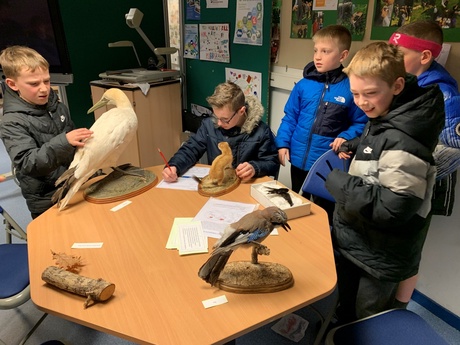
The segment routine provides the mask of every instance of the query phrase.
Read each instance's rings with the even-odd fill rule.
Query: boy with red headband
[[[460,165],[460,95],[456,81],[445,68],[435,61],[442,49],[443,37],[443,32],[438,23],[431,21],[417,21],[400,27],[391,37],[389,43],[397,45],[404,54],[404,59],[406,71],[417,76],[419,86],[423,87],[433,84],[438,84],[444,96],[445,112],[445,125],[440,135],[440,141],[434,153],[437,169],[437,180],[433,200],[432,213],[436,215],[450,215],[453,207],[456,178],[456,171]],[[417,275],[401,283],[396,296],[396,306],[405,307],[409,301],[417,281]]]

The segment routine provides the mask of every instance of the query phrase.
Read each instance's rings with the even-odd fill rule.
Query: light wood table
[[[82,200],[81,192],[71,201],[70,207],[60,212],[54,207],[32,221],[28,227],[28,239],[31,297],[39,309],[80,324],[142,344],[199,344],[221,344],[227,342],[331,294],[336,284],[336,275],[330,234],[326,212],[313,203],[310,215],[289,221],[292,230],[288,233],[281,229],[278,236],[271,236],[263,242],[272,250],[270,256],[262,256],[259,260],[277,262],[289,268],[293,274],[295,282],[293,287],[283,291],[269,294],[235,294],[222,291],[209,285],[197,276],[198,268],[207,260],[208,254],[179,256],[178,251],[164,249],[175,217],[194,217],[208,199],[192,191],[153,188],[148,191],[130,199],[133,203],[115,212],[109,210],[120,203],[106,204],[92,204]],[[101,278],[116,284],[115,294],[108,301],[83,309],[84,298],[55,288],[42,282],[41,275],[47,266],[54,265],[50,250],[81,256],[86,264],[80,274],[92,278]],[[250,195],[250,184],[241,184],[236,190],[219,198],[226,200],[251,203],[257,203]],[[225,294],[229,303],[207,309],[203,307],[202,301]],[[104,242],[101,249],[70,249],[74,242]],[[250,260],[250,249],[238,249],[229,260]],[[161,165],[151,168],[161,181]],[[270,179],[262,178],[254,182],[259,183]],[[209,239],[210,250],[215,240]]]

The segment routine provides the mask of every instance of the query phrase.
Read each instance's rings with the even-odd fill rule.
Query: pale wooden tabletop
[[[222,291],[202,281],[197,274],[199,267],[207,260],[208,254],[179,256],[178,251],[164,249],[175,217],[194,217],[208,199],[192,191],[153,188],[129,200],[133,202],[115,213],[109,210],[121,202],[106,204],[92,204],[82,200],[81,191],[70,203],[70,207],[60,212],[53,207],[28,225],[28,242],[31,294],[33,302],[42,310],[77,323],[142,344],[222,344],[329,295],[335,287],[336,277],[330,233],[326,212],[312,203],[311,215],[288,221],[292,229],[288,234],[280,228],[279,236],[271,236],[264,242],[271,250],[270,256],[259,257],[261,261],[277,262],[289,268],[293,274],[295,282],[292,288],[279,292],[267,294],[236,294]],[[45,268],[54,264],[50,250],[81,256],[86,263],[80,274],[92,278],[101,278],[116,284],[114,295],[106,302],[83,309],[84,297],[71,294],[45,284],[40,277]],[[250,195],[250,184],[243,183],[234,191],[218,198],[232,201],[257,203]],[[202,301],[226,294],[229,303],[207,309],[203,308]],[[70,249],[74,242],[104,242],[101,249]],[[240,249],[233,253],[229,261],[250,260],[250,249]],[[161,181],[161,166],[151,168]],[[263,178],[253,181],[259,183],[269,179]],[[209,239],[210,250],[215,240]]]

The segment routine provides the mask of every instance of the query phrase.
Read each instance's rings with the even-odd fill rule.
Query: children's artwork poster
[[[262,45],[263,33],[263,0],[237,0],[236,15],[236,21],[234,39],[233,43],[240,44],[255,45],[260,46]]]
[[[202,0],[186,0],[187,5],[186,8],[186,20],[200,20],[201,18],[201,8],[200,1]]]
[[[207,8],[228,8],[228,0],[206,0],[207,6]]]
[[[292,0],[291,30],[290,37],[293,38],[310,39],[319,30],[328,25],[339,24],[346,26],[350,31],[352,35],[352,40],[363,40],[365,31],[365,27],[369,0]]]
[[[374,15],[371,35],[371,39],[380,40],[388,40],[393,32],[399,27],[418,20],[432,20],[438,23],[443,30],[444,36],[444,42],[460,42],[460,23],[456,19],[460,12],[460,3],[452,1],[444,0],[375,0],[375,6]]]
[[[184,31],[184,52],[183,54],[184,58],[195,59],[199,59],[199,52],[198,29],[198,24],[185,24]]]
[[[245,96],[251,95],[256,97],[260,100],[261,91],[262,83],[262,74],[258,72],[249,71],[230,68],[225,68],[225,80],[237,84],[242,89]]]
[[[229,27],[229,23],[214,23],[210,24],[199,24],[199,35],[200,39],[199,43],[200,53],[200,60],[204,60],[217,62],[230,63]]]

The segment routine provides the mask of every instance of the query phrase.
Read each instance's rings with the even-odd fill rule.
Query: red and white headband
[[[390,44],[398,45],[403,47],[421,52],[425,50],[430,50],[434,58],[438,57],[443,46],[439,44],[432,41],[422,39],[411,36],[401,33],[396,32],[392,34],[389,40]]]

